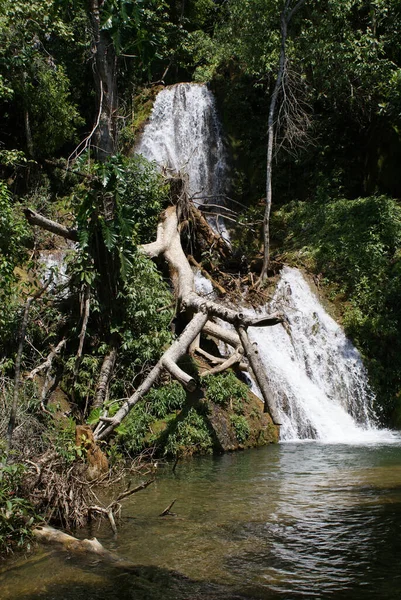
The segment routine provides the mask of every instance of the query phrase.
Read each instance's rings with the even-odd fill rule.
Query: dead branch
[[[174,499],[163,511],[159,516],[161,517],[168,516],[176,516],[176,513],[172,513],[171,510],[176,501],[176,499]]]
[[[136,391],[130,398],[126,400],[122,406],[113,417],[105,422],[104,418],[100,417],[100,422],[94,433],[96,439],[103,439],[109,435],[122,421],[138,401],[142,399],[156,382],[161,374],[163,369],[163,359],[170,359],[175,363],[186,353],[189,346],[201,330],[208,318],[207,314],[202,313],[198,313],[190,322],[181,334],[164,354],[162,358],[155,366]]]
[[[28,380],[33,380],[38,373],[45,369],[50,369],[53,361],[56,355],[60,353],[60,352],[67,342],[66,338],[63,338],[56,347],[52,347],[51,351],[47,357],[45,361],[31,371],[26,378]]]
[[[240,346],[232,355],[223,362],[215,367],[208,370],[201,374],[203,377],[218,374],[237,364],[241,361],[243,354],[243,350]]]
[[[78,242],[78,231],[75,229],[66,227],[43,216],[29,208],[25,208],[24,211],[25,216],[30,224],[39,226],[43,229],[67,239]]]
[[[281,89],[286,66],[286,47],[288,32],[288,28],[291,20],[295,13],[297,13],[306,0],[299,0],[292,7],[292,0],[285,0],[284,6],[280,16],[280,30],[281,36],[279,62],[276,80],[270,101],[268,120],[268,130],[266,160],[266,204],[263,222],[263,241],[264,247],[262,268],[258,284],[258,288],[265,279],[266,279],[270,261],[270,217],[272,202],[272,184],[273,162],[273,155],[275,132],[275,122],[276,106],[280,90]]]
[[[258,354],[257,348],[250,341],[245,327],[241,325],[237,329],[244,351],[248,359],[257,382],[265,402],[265,409],[268,409],[273,421],[276,425],[280,425],[281,421],[278,412],[275,401],[272,397],[271,386]]]
[[[143,482],[131,490],[127,490],[121,493],[117,498],[116,502],[121,502],[121,500],[125,499],[130,496],[146,488],[153,483],[154,483],[155,479],[154,478]]]
[[[192,255],[187,256],[188,260],[188,261],[200,271],[204,277],[205,277],[212,283],[213,287],[217,289],[220,293],[220,294],[224,295],[228,292],[214,279],[213,279],[206,269],[199,263],[196,261]]]
[[[103,100],[104,94],[103,87],[103,83],[100,79],[100,94],[99,109],[96,121],[89,135],[82,140],[75,149],[69,156],[67,160],[67,166],[69,166],[70,160],[76,160],[90,145],[92,138],[99,126],[103,108]]]
[[[89,318],[90,306],[90,288],[86,284],[84,293],[83,312],[83,318],[81,331],[79,335],[79,346],[77,352],[74,369],[74,376],[78,375],[79,368],[82,358],[83,347],[86,334],[87,326]]]
[[[108,388],[115,364],[117,356],[117,347],[113,345],[108,354],[104,358],[100,372],[97,387],[95,398],[92,405],[93,409],[102,407],[106,398]]]

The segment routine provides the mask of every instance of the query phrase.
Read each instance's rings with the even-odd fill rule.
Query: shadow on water
[[[20,600],[159,600],[244,600],[255,597],[239,593],[231,586],[220,585],[203,581],[195,581],[177,572],[153,566],[140,566],[129,569],[118,569],[107,567],[98,563],[96,565],[72,559],[68,568],[74,570],[74,575],[69,579],[64,570],[65,581],[61,582],[58,577],[54,577],[49,573],[43,577],[40,586],[36,583],[31,588],[25,572],[25,584],[18,590],[18,584],[15,580],[12,591],[9,596],[6,588],[0,587],[2,600],[13,598]],[[53,572],[58,570],[53,563]]]

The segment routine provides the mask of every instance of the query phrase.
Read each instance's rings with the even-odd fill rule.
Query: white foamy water
[[[359,352],[346,337],[342,329],[326,312],[298,269],[285,267],[272,302],[265,312],[284,311],[289,321],[287,326],[279,325],[268,328],[249,328],[249,334],[252,340],[257,343],[260,355],[271,383],[271,388],[277,403],[282,421],[281,440],[316,439],[331,443],[368,443],[397,441],[398,437],[386,430],[379,430],[372,410],[373,396]]]
[[[205,85],[182,83],[164,89],[157,95],[150,119],[135,150],[151,161],[155,161],[160,168],[188,176],[189,190],[195,204],[220,204],[227,191],[228,172],[227,157],[222,138],[220,124],[213,95]],[[222,220],[213,218],[213,227],[227,238],[226,229]]]
[[[53,273],[53,279],[51,285],[53,287],[60,285],[67,284],[68,280],[67,271],[67,260],[66,262],[67,252],[64,248],[59,250],[43,251],[39,253],[39,263],[43,266],[43,271],[41,277],[42,282],[45,283],[48,279],[51,273]]]

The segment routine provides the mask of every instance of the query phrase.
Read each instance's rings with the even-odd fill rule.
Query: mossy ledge
[[[139,452],[146,448],[155,448],[159,456],[180,458],[197,454],[220,453],[267,445],[278,442],[279,430],[272,420],[269,414],[264,412],[263,402],[231,371],[211,378],[199,376],[199,386],[195,392],[185,394],[175,382],[168,383],[154,391],[142,407],[138,407],[126,420],[124,427],[118,430],[118,443],[129,453]],[[191,371],[202,371],[202,365],[193,363]]]

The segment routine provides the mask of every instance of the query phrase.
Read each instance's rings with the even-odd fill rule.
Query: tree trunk
[[[114,344],[105,357],[103,361],[99,377],[98,382],[95,398],[92,405],[93,409],[102,407],[106,398],[109,384],[113,371],[115,363],[117,356],[117,348]]]
[[[118,102],[117,85],[117,58],[112,40],[107,30],[102,29],[100,14],[105,0],[90,0],[90,11],[93,34],[93,67],[95,86],[97,98],[97,126],[94,133],[95,153],[98,160],[103,161],[115,153],[116,143],[116,129]]]
[[[272,201],[272,166],[274,145],[275,129],[275,122],[276,106],[279,93],[282,84],[286,66],[286,44],[288,32],[288,26],[293,16],[299,9],[306,0],[299,0],[291,11],[290,8],[292,0],[286,0],[280,18],[281,44],[277,78],[271,98],[270,102],[268,120],[268,135],[266,165],[266,204],[263,223],[263,239],[264,251],[263,262],[259,283],[266,279],[270,261],[270,217]]]

